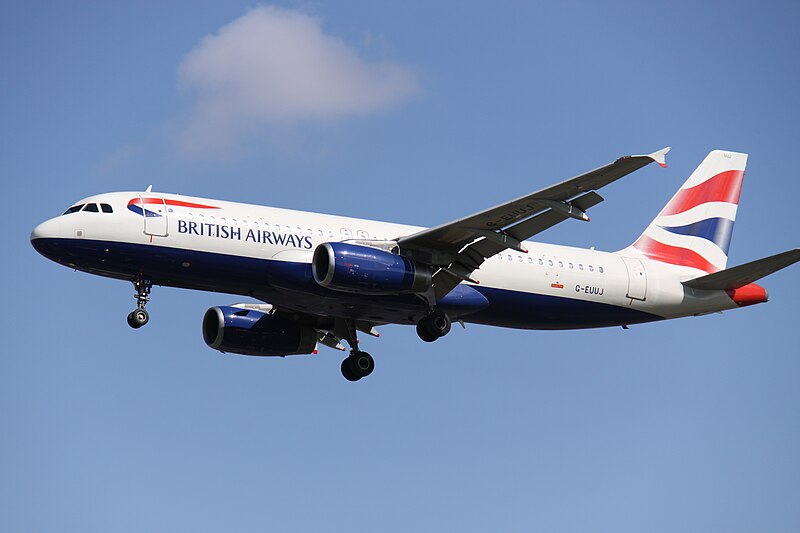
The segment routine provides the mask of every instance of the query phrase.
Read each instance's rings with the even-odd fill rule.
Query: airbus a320
[[[353,382],[371,374],[375,366],[373,356],[359,348],[358,333],[378,336],[376,328],[386,324],[412,324],[423,341],[432,342],[450,333],[453,321],[513,328],[550,330],[623,326],[722,311],[767,302],[767,292],[754,281],[800,260],[798,248],[728,269],[727,257],[748,155],[724,150],[712,150],[634,243],[615,253],[532,242],[527,239],[569,218],[588,222],[587,210],[604,200],[596,191],[654,161],[664,167],[667,148],[648,155],[628,156],[568,180],[474,214],[428,229],[419,227],[155,192],[112,192],[79,200],[62,214],[37,226],[30,235],[33,247],[43,256],[69,268],[134,283],[137,306],[127,317],[129,326],[140,329],[150,318],[145,308],[154,285],[241,295],[260,301],[213,307],[205,312],[201,331],[208,346],[219,351],[254,356],[280,356],[316,353],[318,345],[350,351],[340,364],[343,377]]]

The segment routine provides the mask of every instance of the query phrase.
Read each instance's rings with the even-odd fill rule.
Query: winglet
[[[666,168],[666,161],[665,157],[667,153],[671,150],[671,147],[666,147],[658,151],[652,153],[647,155],[663,168]]]

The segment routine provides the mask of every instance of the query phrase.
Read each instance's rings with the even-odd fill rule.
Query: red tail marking
[[[658,216],[663,216],[676,214],[684,212],[698,205],[709,202],[724,202],[738,204],[744,174],[743,170],[731,170],[720,173],[706,181],[694,187],[680,190]]]
[[[640,251],[651,259],[671,264],[692,267],[711,273],[718,271],[719,269],[693,250],[685,248],[671,246],[657,241],[646,235],[644,235],[634,243],[633,247]]]

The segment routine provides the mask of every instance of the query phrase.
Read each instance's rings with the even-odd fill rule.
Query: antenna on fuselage
[[[150,193],[152,190],[152,186],[153,188],[152,184],[150,185],[146,188],[145,193]]]

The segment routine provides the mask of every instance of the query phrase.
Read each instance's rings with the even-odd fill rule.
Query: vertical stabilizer
[[[640,256],[667,263],[691,267],[710,273],[726,268],[729,247],[738,205],[747,158],[747,154],[714,149],[703,161],[636,241],[620,253]]]

